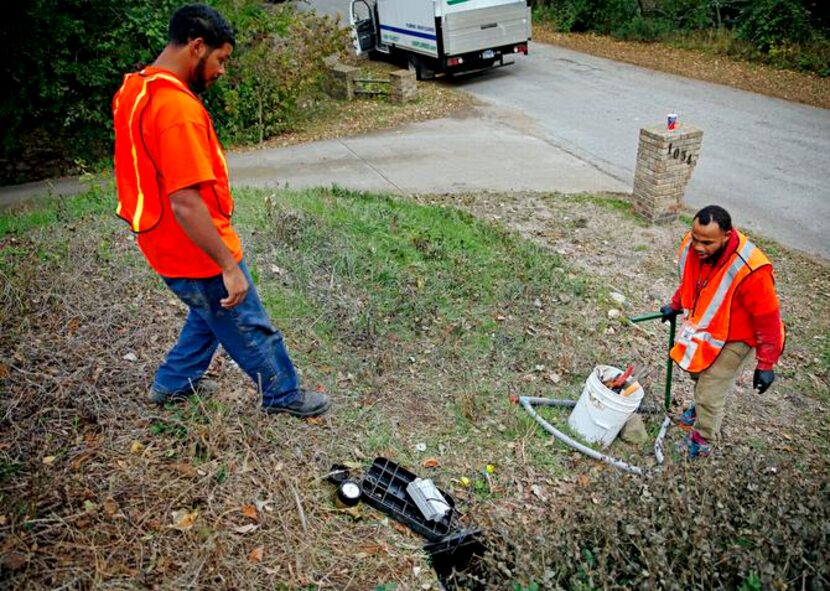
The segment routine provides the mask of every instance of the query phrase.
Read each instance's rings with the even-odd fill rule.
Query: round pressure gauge
[[[354,506],[359,502],[362,492],[359,484],[353,480],[346,480],[339,485],[337,492],[337,497],[340,502],[347,506]]]

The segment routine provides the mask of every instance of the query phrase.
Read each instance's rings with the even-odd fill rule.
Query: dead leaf
[[[80,326],[80,322],[77,318],[73,318],[68,321],[67,326],[67,331],[70,336],[74,336]]]
[[[363,516],[359,505],[355,505],[357,506],[339,508],[338,511],[340,513],[344,513],[349,515],[355,520],[360,520]]]
[[[85,452],[77,456],[71,463],[69,468],[73,471],[78,471],[82,467],[84,463],[92,457],[92,452]]]
[[[425,468],[435,468],[439,466],[440,464],[439,460],[433,457],[431,457],[426,459],[422,462],[422,466]]]
[[[384,549],[378,544],[369,543],[359,546],[359,551],[369,556],[374,555],[381,553]]]
[[[580,486],[585,487],[590,483],[590,479],[588,475],[583,473],[577,477],[577,481]]]
[[[86,500],[85,502],[84,500],[84,510],[88,513],[96,513],[98,508],[96,503],[90,500]]]
[[[10,570],[18,570],[26,566],[28,561],[26,556],[19,552],[11,552],[4,555],[0,564],[2,564],[3,568]]]
[[[246,504],[241,507],[240,511],[243,515],[252,519],[257,519],[257,509],[254,505]]]
[[[256,548],[250,553],[249,557],[249,561],[253,563],[257,563],[262,561],[264,552],[264,548],[265,547],[261,546]]]
[[[187,463],[174,463],[173,468],[181,475],[190,478],[197,478],[197,472],[195,468],[191,464]]]
[[[10,373],[8,366],[2,363],[0,363],[0,379],[5,379],[9,377]]]
[[[399,532],[405,535],[409,535],[410,534],[410,530],[405,526],[404,525],[397,522],[392,522],[392,526]]]
[[[257,511],[260,512],[266,511],[267,512],[273,512],[273,507],[270,506],[270,501],[255,500],[254,503]]]
[[[173,529],[177,529],[183,531],[191,529],[197,520],[199,513],[198,511],[193,511],[191,512],[185,509],[181,509],[172,512],[173,523],[170,527]]]
[[[138,441],[133,441],[130,448],[131,453],[135,454],[139,454],[142,453],[145,448],[143,444]]]
[[[108,515],[113,516],[118,512],[119,508],[117,503],[113,498],[109,498],[104,501],[103,506],[105,511]]]
[[[234,528],[234,532],[242,535],[250,533],[258,529],[260,525],[254,524],[248,524]]]
[[[305,418],[305,422],[309,424],[316,425],[322,425],[324,422],[324,418],[321,416],[311,416],[313,417],[309,417]]]
[[[51,465],[55,462],[56,458],[56,456],[50,455],[51,456],[46,456],[42,458],[42,463],[45,465]]]

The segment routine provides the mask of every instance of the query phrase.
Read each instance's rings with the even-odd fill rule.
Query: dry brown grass
[[[259,276],[260,292],[281,311],[276,316],[308,386],[324,385],[334,395],[334,409],[326,419],[305,421],[262,415],[254,386],[221,355],[210,371],[222,387],[217,399],[158,409],[144,402],[149,378],[182,324],[184,309],[145,265],[126,231],[110,217],[90,216],[0,237],[0,391],[0,583],[18,589],[86,588],[367,589],[396,583],[399,589],[437,589],[437,582],[421,549],[424,540],[362,504],[354,513],[336,509],[325,475],[332,464],[346,461],[365,466],[377,454],[398,460],[453,494],[466,520],[490,532],[493,588],[547,581],[542,553],[523,563],[525,550],[556,552],[556,516],[575,503],[581,508],[632,493],[636,485],[615,485],[605,470],[552,441],[506,399],[508,394],[572,395],[593,363],[624,358],[660,367],[664,352],[661,326],[632,331],[622,322],[607,319],[609,288],[626,294],[626,314],[651,309],[669,293],[675,277],[670,252],[685,224],[645,228],[616,200],[554,195],[481,195],[423,198],[442,207],[457,206],[506,225],[566,260],[534,303],[534,278],[520,275],[487,314],[475,312],[450,320],[428,296],[437,271],[420,283],[419,267],[444,272],[444,249],[435,219],[450,216],[442,209],[422,219],[423,211],[366,196],[325,194],[302,211],[286,197],[273,216],[258,218],[263,195],[255,193],[240,199],[241,228]],[[731,460],[750,455],[800,466],[827,452],[828,334],[827,300],[814,295],[830,292],[828,266],[769,243],[791,332],[778,383],[760,404],[744,378],[730,404],[719,486]],[[374,248],[399,253],[413,227],[418,231],[415,247],[429,257],[406,267],[400,300],[429,311],[412,325],[394,324],[409,311],[392,312],[377,286],[360,273],[359,261],[371,248],[338,242],[340,228],[322,225],[320,210],[336,217],[352,210],[377,212],[378,234],[365,238]],[[305,320],[287,317],[279,299],[308,293],[315,305]],[[458,274],[474,263],[472,244],[448,255]],[[505,240],[515,257],[525,256],[502,227],[492,225],[491,241]],[[625,446],[614,451],[645,463],[644,450]],[[661,396],[659,370],[647,386],[652,400]],[[684,464],[674,464],[664,477],[689,478]],[[354,213],[343,225],[362,229],[369,218]],[[317,232],[319,252],[302,250],[303,240]],[[813,490],[788,477],[781,482],[795,492]],[[438,457],[440,467],[427,471],[421,464],[426,456]],[[600,535],[590,519],[573,531]],[[678,377],[677,399],[689,394],[689,382]],[[268,224],[292,219],[295,233]],[[487,462],[497,467],[490,479],[480,472]],[[372,315],[378,304],[394,325]],[[580,281],[588,282],[581,297],[571,288]],[[429,447],[423,454],[413,448],[422,441]],[[827,473],[813,472],[818,487]],[[461,306],[476,311],[474,297]]]

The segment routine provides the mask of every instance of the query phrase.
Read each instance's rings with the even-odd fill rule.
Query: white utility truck
[[[503,57],[513,54],[527,54],[531,31],[531,15],[527,0],[351,0],[350,17],[355,47],[358,54],[377,52],[403,58],[420,79],[432,79],[436,73],[454,73],[506,65]]]

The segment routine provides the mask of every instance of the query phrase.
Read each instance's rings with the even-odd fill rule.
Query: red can
[[[677,114],[673,113],[671,113],[667,115],[667,128],[668,130],[672,130],[676,129],[677,123]]]

